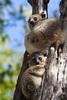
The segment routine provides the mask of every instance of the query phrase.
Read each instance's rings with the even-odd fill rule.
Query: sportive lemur
[[[43,20],[39,22],[35,25],[34,29],[29,32],[25,37],[25,45],[26,49],[29,53],[30,55],[35,52],[46,52],[49,48],[50,47],[55,47],[53,48],[58,49],[58,47],[61,47],[62,49],[64,42],[65,32],[61,27],[61,23],[60,19],[51,18],[49,19]]]
[[[36,90],[41,86],[42,78],[43,74],[44,74],[47,61],[47,58],[44,54],[40,53],[35,53],[33,54],[32,54],[30,58],[28,64],[29,62],[29,67],[24,73],[22,76],[22,81],[21,79],[22,83],[21,81],[22,85],[21,83],[22,92],[24,95],[24,96],[28,98],[32,95],[33,95]]]

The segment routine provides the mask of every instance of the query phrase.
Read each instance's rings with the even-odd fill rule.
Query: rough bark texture
[[[65,56],[63,52],[63,55],[59,57],[59,61],[57,65],[57,62],[55,56],[53,61],[52,59],[52,62],[49,67],[50,67],[47,72],[48,77],[47,78],[47,82],[46,80],[44,85],[42,98],[39,100],[67,100],[67,94],[66,96],[67,92],[67,57],[65,53]]]

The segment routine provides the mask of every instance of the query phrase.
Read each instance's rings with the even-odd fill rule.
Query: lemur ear
[[[46,18],[47,14],[46,11],[44,12],[45,11],[41,12],[41,16],[42,18]]]

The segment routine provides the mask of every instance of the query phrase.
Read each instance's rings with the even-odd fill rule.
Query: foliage
[[[22,23],[20,27],[27,29],[26,26],[26,18],[24,16],[23,8],[24,7],[20,6],[18,12],[17,10],[13,5],[13,3],[9,0],[0,0],[0,100],[11,100],[13,95],[14,90],[16,83],[17,77],[20,70],[21,65],[22,61],[22,55],[23,53],[19,51],[13,50],[10,46],[12,42],[12,39],[11,41],[9,34],[11,33],[7,34],[6,32],[7,31],[5,31],[8,26],[11,28],[14,26],[16,27],[18,21],[22,22],[23,24]],[[18,49],[19,47],[19,41],[16,41],[17,47]]]

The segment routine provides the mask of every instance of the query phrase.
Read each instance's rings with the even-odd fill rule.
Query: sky
[[[10,27],[9,26],[5,28],[5,32],[10,35],[9,36],[11,39],[12,40],[12,43],[11,44],[10,43],[7,44],[10,46],[10,48],[12,48],[13,50],[16,50],[16,51],[23,51],[24,52],[25,51],[25,47],[24,47],[24,36],[25,36],[25,32],[24,32],[24,29],[23,29],[20,27],[22,23],[23,24],[23,23],[20,22],[17,22],[18,23],[17,26]],[[11,0],[12,1],[14,6],[18,10],[20,5],[22,5],[24,7],[24,9],[26,9],[29,10],[29,15],[27,11],[27,15],[25,11],[25,16],[27,16],[27,20],[31,14],[31,10],[33,9],[31,7],[27,1],[27,0],[19,0],[19,1],[18,0]],[[48,6],[48,15],[49,17],[52,17],[52,14],[55,10],[58,10],[59,11],[59,2],[60,2],[60,0],[50,0],[50,2]],[[18,47],[17,49],[16,43],[17,44],[16,41],[18,40],[20,45],[21,44],[21,46]],[[16,41],[13,41],[13,40],[16,40]],[[9,34],[10,33],[10,34]]]

